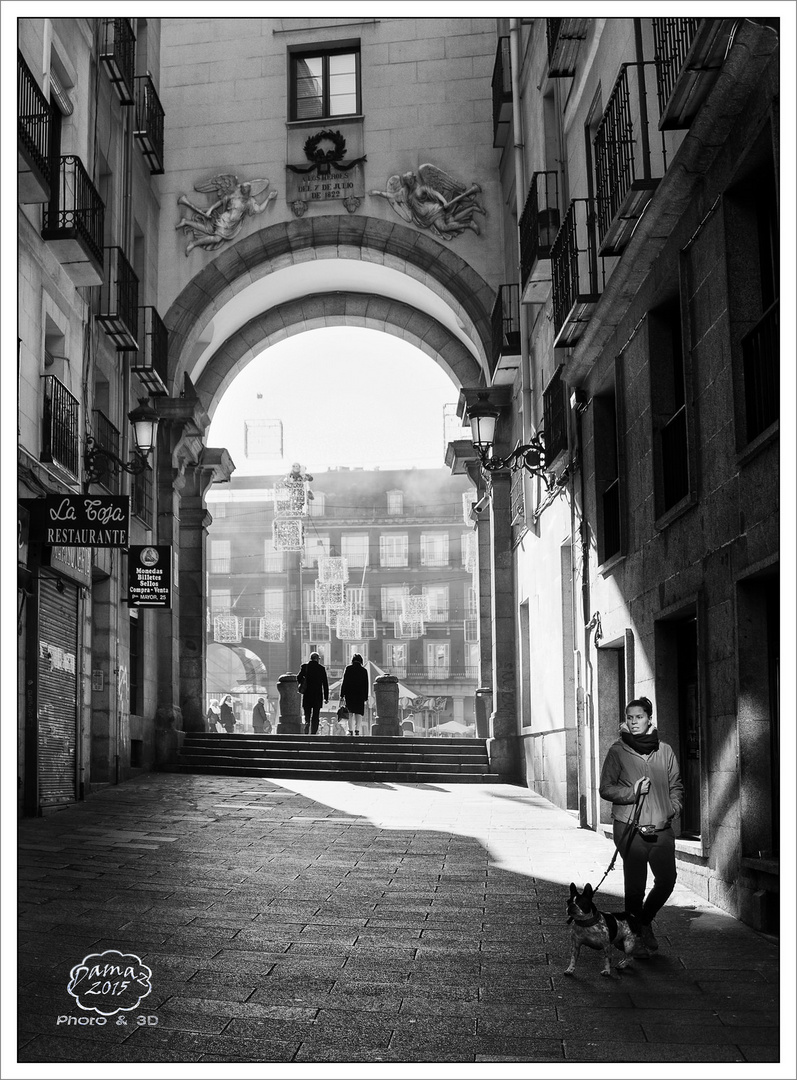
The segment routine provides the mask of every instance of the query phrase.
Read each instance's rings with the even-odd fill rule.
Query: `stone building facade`
[[[144,765],[185,728],[203,723],[206,647],[207,489],[233,471],[229,454],[205,444],[208,421],[230,381],[262,350],[286,336],[327,325],[360,325],[406,338],[442,366],[461,389],[461,416],[485,406],[498,416],[493,456],[545,441],[531,470],[485,469],[468,442],[451,444],[447,463],[476,486],[481,684],[492,688],[490,752],[495,769],[577,812],[584,827],[601,828],[607,817],[596,792],[600,761],[627,700],[644,692],[684,765],[689,793],[679,844],[679,875],[708,898],[765,929],[776,921],[778,788],[777,260],[779,148],[777,26],[751,19],[199,18],[130,22],[164,115],[161,172],[139,127],[123,139],[127,115],[95,42],[105,20],[21,20],[20,48],[44,97],[57,96],[50,74],[72,81],[81,103],[64,128],[113,210],[104,244],[133,251],[132,265],[169,338],[162,393],[150,398],[160,418],[151,525],[138,519],[136,536],[177,553],[172,608],[146,613],[138,654],[148,656],[140,724],[109,680],[89,691],[95,646],[117,676],[129,650],[127,614],[120,624],[124,557],[94,553],[92,584],[80,584],[81,641],[79,726],[102,783],[133,768],[125,741],[136,727]],[[74,281],[41,236],[40,206],[21,203],[21,451],[47,491],[78,488],[82,472],[44,475],[38,429],[51,298],[66,313],[72,361],[62,381],[81,404],[79,425],[97,408],[120,430],[139,377],[97,330],[98,284]],[[116,140],[132,179],[119,197],[106,189],[113,162],[95,155]],[[42,725],[20,700],[21,741]],[[25,498],[43,491],[21,470]]]

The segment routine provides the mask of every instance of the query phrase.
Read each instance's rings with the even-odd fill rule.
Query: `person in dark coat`
[[[269,715],[269,709],[264,697],[259,697],[254,707],[252,715],[253,727],[254,732],[259,733],[271,733],[272,727]]]
[[[363,658],[360,654],[354,653],[351,662],[345,669],[340,691],[341,701],[345,703],[349,711],[349,735],[359,735],[369,691],[369,682],[368,673],[364,666]]]
[[[301,665],[299,676],[299,685],[304,685],[302,692],[302,705],[305,718],[305,734],[317,735],[322,704],[328,703],[329,697],[329,689],[326,669],[320,662],[320,656],[319,652],[312,652],[309,661]]]
[[[220,709],[220,722],[227,732],[233,732],[235,728],[235,717],[233,707],[233,700],[231,695],[227,695],[222,701]]]

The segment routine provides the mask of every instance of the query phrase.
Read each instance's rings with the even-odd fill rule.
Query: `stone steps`
[[[490,771],[485,740],[396,737],[274,735],[206,732],[188,733],[171,771],[232,776],[258,776],[277,779],[312,779],[404,783],[500,783],[500,777]]]

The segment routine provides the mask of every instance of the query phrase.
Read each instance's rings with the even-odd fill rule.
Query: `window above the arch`
[[[359,115],[361,110],[360,47],[356,44],[330,49],[315,49],[290,54],[290,121],[317,120]]]

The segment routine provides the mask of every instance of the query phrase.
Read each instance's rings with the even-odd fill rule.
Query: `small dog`
[[[637,919],[624,913],[612,914],[599,911],[593,901],[593,890],[589,883],[580,894],[575,884],[570,884],[570,897],[567,903],[568,921],[571,925],[571,956],[570,963],[564,974],[573,976],[581,947],[585,945],[589,948],[603,951],[604,965],[601,974],[611,978],[611,945],[624,952],[623,959],[616,965],[620,970],[632,963],[632,955],[637,945],[637,937],[640,927]]]

